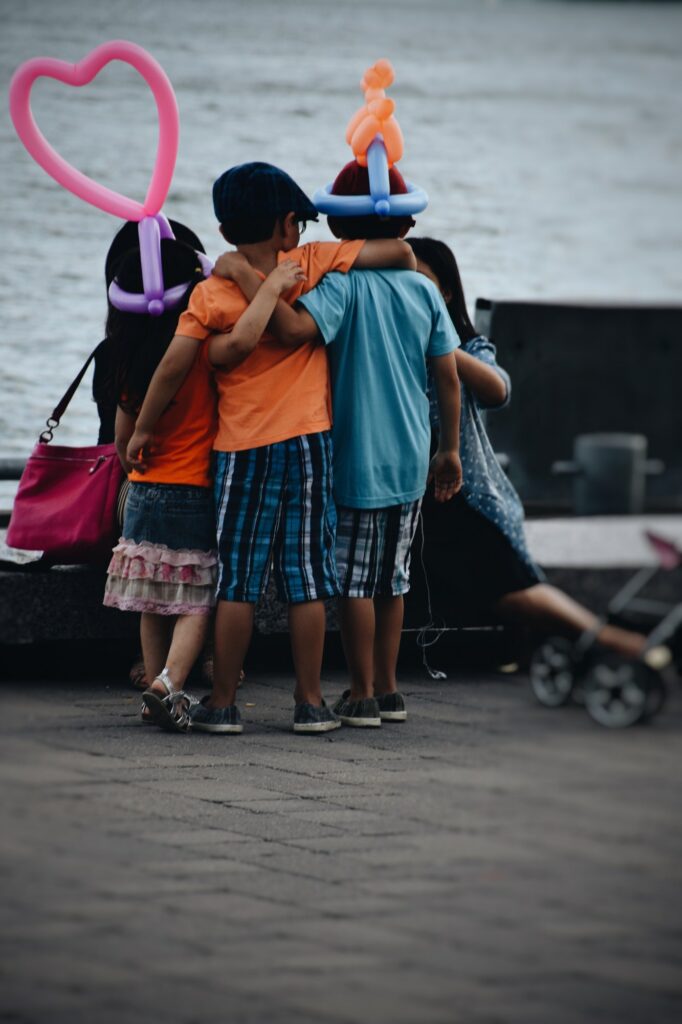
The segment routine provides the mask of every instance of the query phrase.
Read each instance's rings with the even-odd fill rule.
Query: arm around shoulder
[[[279,341],[290,347],[297,347],[306,343],[320,340],[321,335],[316,321],[306,309],[300,305],[290,306],[281,299],[278,303],[270,323],[271,331]]]
[[[400,239],[372,239],[365,242],[353,265],[353,269],[397,269],[416,270],[417,262],[413,251],[408,243]]]
[[[209,343],[209,360],[215,366],[225,370],[229,370],[240,364],[253,352],[268,324],[275,335],[280,336],[276,326],[277,310],[289,321],[289,315],[295,315],[287,303],[281,300],[280,296],[306,277],[299,265],[291,260],[283,260],[254,291],[250,303],[229,334],[216,335]],[[298,331],[298,324],[294,323],[293,328]],[[290,344],[301,344],[297,340]]]

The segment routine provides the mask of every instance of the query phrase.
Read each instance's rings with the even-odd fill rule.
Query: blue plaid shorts
[[[237,452],[215,452],[214,476],[219,556],[220,563],[217,596],[219,600],[255,602],[263,592],[272,568],[280,599],[288,604],[329,598],[339,594],[334,554],[336,525],[336,511],[332,495],[331,454],[331,434],[326,431],[297,437],[273,444]]]
[[[356,598],[368,598],[376,596],[400,596],[409,590],[410,553],[419,518],[421,503],[421,499],[408,503],[384,508],[370,509],[338,507],[336,554],[339,580],[342,596]]]

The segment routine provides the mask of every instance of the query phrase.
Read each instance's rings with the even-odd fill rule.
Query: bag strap
[[[48,443],[53,440],[53,432],[60,423],[62,417],[72,399],[97,351],[98,345],[91,353],[88,357],[77,375],[69,386],[53,411],[46,421],[46,429],[40,434],[39,441],[42,443]]]

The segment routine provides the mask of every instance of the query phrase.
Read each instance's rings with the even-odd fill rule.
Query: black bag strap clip
[[[81,369],[70,385],[53,411],[46,421],[46,429],[40,434],[39,441],[46,444],[53,440],[53,432],[60,423],[62,417],[81,382],[97,350],[96,348],[88,357]]]

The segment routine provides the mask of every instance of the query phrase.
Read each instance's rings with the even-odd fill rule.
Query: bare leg
[[[292,653],[296,677],[294,699],[296,703],[309,703],[319,707],[321,703],[321,685],[320,681],[324,644],[326,621],[326,615],[323,600],[289,604],[288,615]]]
[[[217,604],[214,648],[214,675],[212,692],[207,703],[210,708],[221,708],[234,704],[242,666],[250,643],[253,626],[255,603],[226,601],[220,600]]]
[[[375,696],[380,696],[397,691],[396,673],[403,620],[403,596],[394,597],[374,597],[376,628],[374,644],[374,686]]]
[[[497,604],[496,608],[503,617],[532,626],[542,631],[555,631],[567,636],[574,637],[585,631],[598,630],[599,620],[594,614],[560,590],[547,584],[538,584],[530,588],[505,595]],[[641,634],[606,624],[598,631],[598,639],[600,643],[628,657],[640,657],[644,650],[647,639]]]
[[[171,636],[175,621],[174,616],[165,616],[143,611],[140,620],[140,634],[146,680],[148,687],[165,666],[167,657],[171,644]]]
[[[176,690],[183,689],[187,678],[204,645],[211,616],[203,614],[182,615],[177,618],[166,662],[166,667]]]
[[[374,674],[375,608],[374,601],[370,598],[341,598],[338,603],[341,637],[351,679],[350,700],[361,700],[373,697]]]

